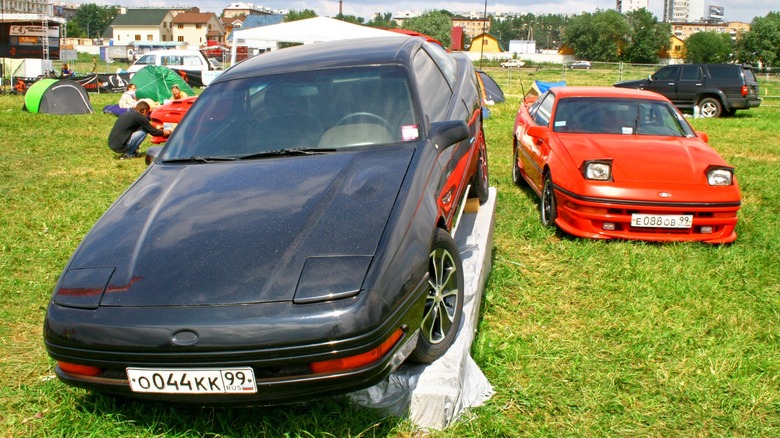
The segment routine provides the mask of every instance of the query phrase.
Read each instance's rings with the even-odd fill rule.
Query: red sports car
[[[547,226],[556,226],[567,233],[580,237],[606,239],[616,238],[655,241],[700,241],[710,243],[727,243],[736,240],[735,229],[741,196],[734,170],[707,143],[707,134],[695,132],[679,111],[663,96],[647,91],[600,87],[564,87],[553,87],[535,100],[521,105],[516,117],[513,140],[513,180],[518,186],[526,182],[541,199],[541,222]]]
[[[153,125],[160,129],[164,129],[173,130],[178,124],[197,98],[197,96],[191,96],[164,104],[155,109],[150,115],[150,120]],[[167,137],[159,136],[153,136],[150,141],[154,144],[166,143]]]

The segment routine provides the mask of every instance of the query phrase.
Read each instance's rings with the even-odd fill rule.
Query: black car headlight
[[[54,303],[62,306],[89,309],[96,309],[100,302],[114,271],[114,268],[86,268],[82,269],[69,269],[62,277],[54,292],[52,299]]]
[[[294,295],[293,302],[299,304],[328,301],[350,297],[358,294],[372,258],[368,256],[333,256],[331,257],[311,257],[306,260]]]
[[[726,167],[720,166],[709,166],[706,171],[707,181],[709,185],[714,186],[728,186],[733,184],[733,168]]]
[[[587,179],[601,181],[611,181],[612,179],[611,169],[612,165],[612,160],[592,160],[583,162],[581,169],[583,176]]]

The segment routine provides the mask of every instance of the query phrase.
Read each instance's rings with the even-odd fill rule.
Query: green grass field
[[[510,176],[511,134],[519,99],[533,80],[565,80],[571,85],[611,85],[621,73],[610,68],[571,72],[552,67],[511,71],[487,67],[507,93],[508,102],[494,106],[486,123],[491,179],[498,192],[492,273],[487,283],[473,355],[497,392],[487,404],[468,413],[456,424],[430,436],[780,436],[780,171],[780,99],[768,97],[760,108],[718,120],[692,120],[695,128],[709,133],[711,145],[736,168],[743,195],[737,242],[726,246],[589,241],[569,237],[540,226],[538,201],[531,191],[514,186]],[[95,115],[55,116],[22,112],[22,96],[1,95],[0,100],[0,208],[0,436],[342,437],[423,436],[407,418],[390,417],[335,399],[274,408],[195,408],[124,401],[65,386],[56,380],[42,342],[42,321],[52,288],[72,251],[109,204],[144,170],[143,160],[116,161],[105,142],[115,117],[98,112],[119,95],[91,95]],[[761,78],[762,94],[780,95],[775,78]],[[648,74],[638,69],[622,73],[627,81]]]

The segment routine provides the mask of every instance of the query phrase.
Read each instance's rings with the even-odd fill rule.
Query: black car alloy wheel
[[[555,226],[555,220],[557,217],[557,205],[555,197],[552,179],[549,172],[545,174],[543,181],[543,186],[541,198],[541,221],[544,226],[551,227]]]
[[[477,171],[474,177],[476,185],[476,194],[479,200],[480,205],[484,204],[488,201],[489,195],[489,180],[487,156],[486,150],[484,147],[479,149],[479,155],[477,167]]]
[[[445,230],[437,228],[434,237],[429,259],[429,284],[417,346],[410,358],[414,362],[431,363],[443,355],[454,341],[461,321],[464,295],[464,279],[462,269],[462,262],[454,240]]]
[[[519,165],[518,166],[519,151],[517,145],[513,149],[512,174],[512,179],[514,184],[518,186],[522,186],[524,182]]]

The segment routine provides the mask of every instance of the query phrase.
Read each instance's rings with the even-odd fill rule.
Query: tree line
[[[658,63],[661,52],[670,49],[672,32],[670,23],[661,22],[645,8],[622,14],[614,10],[603,10],[571,16],[560,14],[527,14],[499,20],[491,16],[490,34],[498,39],[503,48],[508,48],[510,40],[534,40],[539,49],[558,49],[566,44],[578,59],[607,62]],[[749,31],[740,33],[734,41],[728,33],[697,32],[686,39],[683,54],[687,62],[729,63],[734,62],[771,67],[780,63],[780,12],[770,12],[764,17],[754,17]],[[68,36],[97,38],[105,31],[118,13],[118,7],[83,4],[77,9],[74,19],[68,23]],[[438,9],[404,21],[402,28],[426,34],[439,41],[446,47],[450,47],[451,12]],[[377,15],[368,21],[352,15],[340,15],[335,18],[361,25],[385,28],[398,28],[390,12]],[[289,10],[284,21],[292,21],[318,16],[312,9]]]

